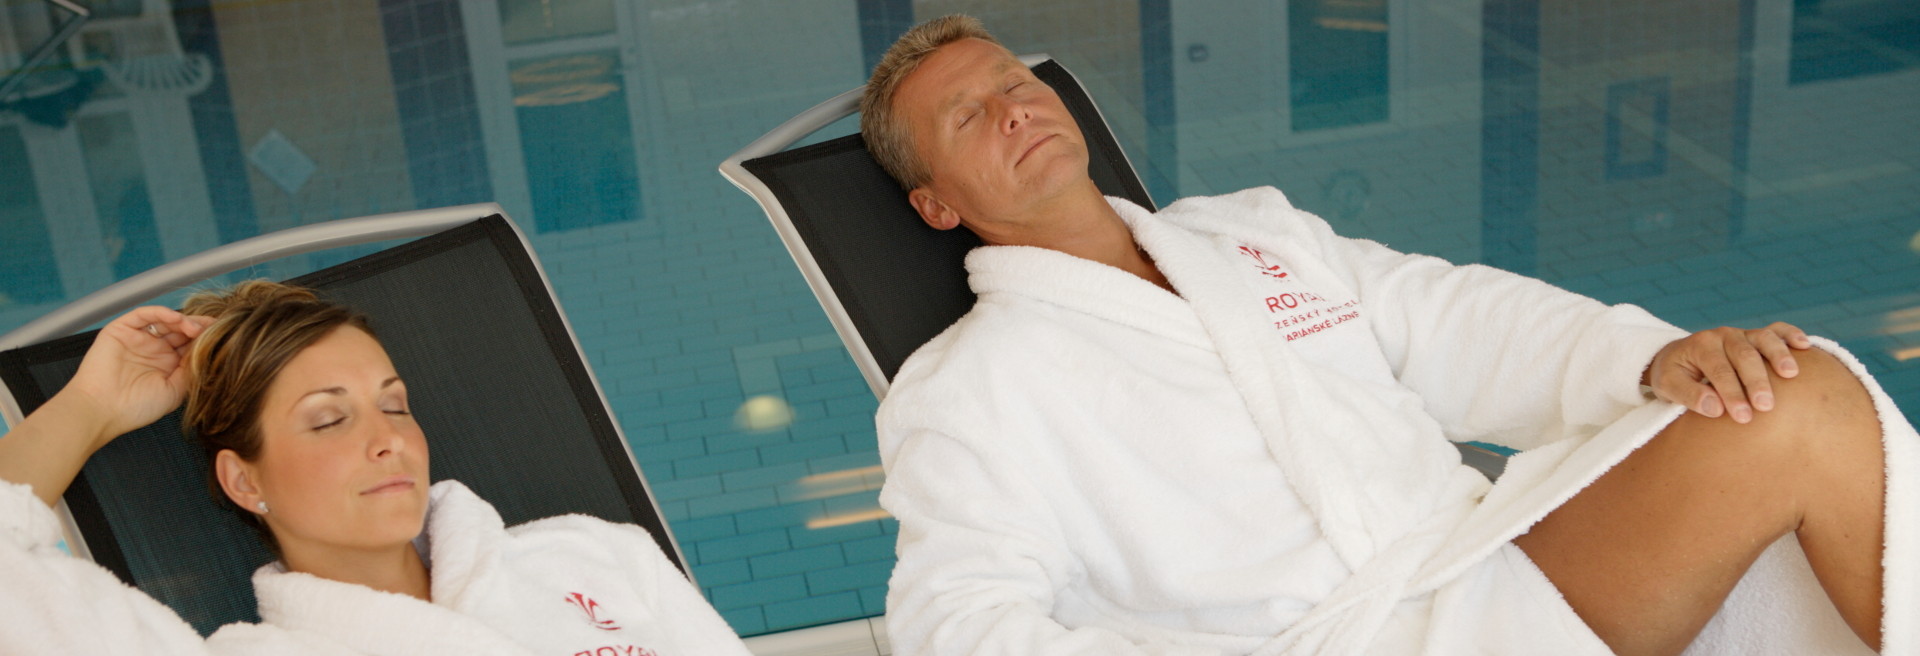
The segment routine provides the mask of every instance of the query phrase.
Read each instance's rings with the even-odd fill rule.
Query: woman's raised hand
[[[213,320],[206,317],[187,316],[159,306],[140,307],[108,323],[95,339],[70,383],[0,439],[0,479],[31,486],[37,496],[50,505],[55,505],[91,454],[117,437],[151,423],[179,406],[189,386],[184,360],[191,343]]]
[[[191,316],[160,306],[145,306],[129,312],[104,326],[84,357],[76,375],[59,394],[91,410],[102,423],[95,448],[120,435],[151,423],[177,407],[183,400],[189,383],[184,358],[192,342],[213,320],[207,317]]]

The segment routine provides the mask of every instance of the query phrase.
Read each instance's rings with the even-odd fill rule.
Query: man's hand
[[[1768,363],[1781,378],[1793,378],[1799,371],[1791,351],[1810,349],[1812,344],[1803,331],[1789,324],[1777,322],[1763,329],[1743,330],[1725,327],[1699,332],[1671,343],[1656,354],[1643,377],[1658,398],[1683,405],[1707,417],[1719,417],[1724,411],[1740,424],[1751,421],[1754,410],[1772,410],[1774,401],[1767,369]]]

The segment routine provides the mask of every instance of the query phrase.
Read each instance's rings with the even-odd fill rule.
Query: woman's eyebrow
[[[334,387],[324,388],[311,391],[301,396],[296,402],[317,394],[345,395],[346,391],[343,387],[336,386]]]
[[[303,400],[308,397],[318,394],[345,395],[346,391],[344,387],[336,386],[313,390],[299,397],[296,401]],[[387,379],[380,384],[379,388],[384,389],[402,381],[399,376],[394,376]]]

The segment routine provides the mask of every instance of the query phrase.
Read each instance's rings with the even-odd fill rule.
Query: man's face
[[[982,40],[966,39],[943,46],[922,63],[899,87],[894,100],[896,111],[904,118],[918,154],[930,166],[931,182],[909,193],[910,200],[930,224],[945,230],[962,221],[991,242],[996,234],[1035,218],[1036,211],[1076,183],[1087,183],[1087,152],[1081,132],[1057,94],[1004,49]]]

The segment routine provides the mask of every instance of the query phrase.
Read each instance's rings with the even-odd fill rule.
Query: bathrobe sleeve
[[[1522,450],[1611,423],[1648,400],[1638,387],[1642,374],[1661,347],[1688,334],[1633,305],[1610,306],[1532,278],[1481,265],[1456,266],[1438,258],[1400,253],[1372,241],[1337,237],[1324,220],[1288,206],[1288,211],[1307,223],[1334,268],[1342,270],[1361,300],[1384,353],[1397,378],[1422,397],[1451,439],[1488,441]]]
[[[998,654],[1007,656],[1093,654],[1110,655],[1213,654],[1217,651],[1169,645],[1137,645],[1114,632],[1092,627],[1070,629],[1051,619],[1056,595],[1074,577],[1081,575],[1048,511],[1048,505],[1009,454],[981,454],[983,447],[928,430],[891,431],[882,425],[883,439],[893,444],[882,504],[900,520],[899,558],[889,583],[888,632],[896,653],[914,655]]]
[[[58,521],[51,509],[32,494],[30,487],[0,480],[0,654],[206,654],[206,648],[198,633],[172,610],[143,593],[122,583],[115,575],[93,563],[66,554],[56,546],[61,538]]]

